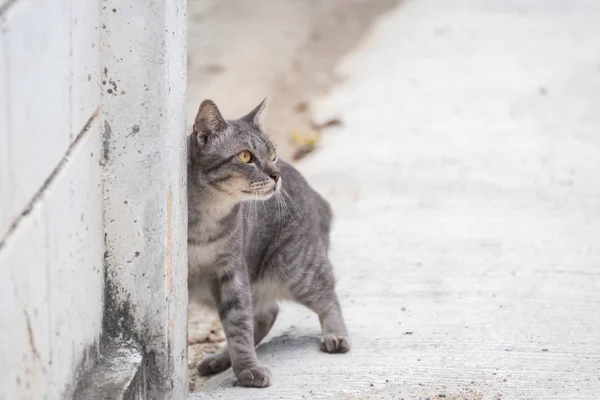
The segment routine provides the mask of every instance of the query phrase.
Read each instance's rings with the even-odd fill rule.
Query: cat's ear
[[[209,135],[218,134],[227,128],[227,121],[222,116],[216,104],[211,100],[206,99],[201,103],[197,114],[193,128],[194,132],[201,138],[206,139]]]
[[[255,108],[249,113],[245,116],[242,119],[252,123],[261,128],[263,127],[266,115],[266,111],[268,100],[268,98],[264,98],[262,102]]]

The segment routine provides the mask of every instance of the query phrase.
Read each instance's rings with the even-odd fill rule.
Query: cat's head
[[[214,102],[210,100],[204,100],[201,104],[195,119],[194,130],[190,138],[190,159],[193,167],[190,173],[194,174],[193,179],[207,189],[212,189],[213,195],[231,201],[240,201],[258,199],[264,200],[273,196],[281,187],[282,181],[278,164],[278,159],[274,144],[264,131],[263,125],[266,103],[266,98],[258,106],[245,116],[236,120],[225,120]]]

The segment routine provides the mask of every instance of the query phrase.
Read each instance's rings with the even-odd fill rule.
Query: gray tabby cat
[[[241,386],[264,387],[271,385],[271,376],[268,370],[258,364],[254,348],[268,334],[278,314],[277,300],[294,300],[306,306],[318,315],[322,329],[321,349],[330,353],[342,353],[350,350],[350,342],[336,293],[332,267],[328,258],[329,234],[332,215],[328,203],[314,191],[294,168],[277,157],[274,145],[261,127],[266,100],[242,119],[226,121],[212,101],[206,99],[200,106],[189,142],[188,183],[189,218],[188,223],[188,282],[190,299],[217,308],[229,346],[217,354],[205,357],[198,365],[199,373],[203,375],[218,373],[232,366],[238,382]]]

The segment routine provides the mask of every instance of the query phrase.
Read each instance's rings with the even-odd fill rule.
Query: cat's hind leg
[[[335,284],[332,267],[328,259],[325,257],[309,266],[305,273],[300,275],[296,280],[291,283],[290,289],[296,300],[316,313],[319,318],[322,330],[321,349],[329,353],[344,353],[350,350],[350,340],[347,331],[339,302],[335,290]]]
[[[321,349],[329,353],[344,353],[350,351],[350,340],[346,330],[340,306],[336,299],[334,304],[331,307],[316,311],[319,317],[322,328],[322,332]]]

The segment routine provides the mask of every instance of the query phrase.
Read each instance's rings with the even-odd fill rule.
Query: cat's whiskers
[[[260,203],[262,203],[264,214],[267,215],[267,211],[265,203],[267,202],[263,201]]]
[[[278,193],[277,196],[280,201],[282,208],[283,215],[284,219],[289,213],[291,217],[291,215],[289,212],[289,210],[286,205],[285,200],[282,196],[282,195]],[[293,220],[293,217],[292,218]]]
[[[279,196],[275,196],[276,201],[277,205],[278,215],[278,227],[276,237],[278,240],[280,237],[282,226],[281,207]]]
[[[258,214],[257,210],[258,194],[256,193],[255,192],[253,202],[254,206],[255,222],[256,226],[259,226],[258,221]]]
[[[301,222],[303,218],[303,216],[298,205],[294,199],[282,188],[281,189],[281,193],[286,197],[292,202],[292,204],[296,210],[297,213],[300,220]],[[284,204],[285,202],[285,198],[283,198]],[[295,222],[297,223],[298,222],[294,219]]]
[[[298,228],[301,228],[301,226],[298,222],[294,217],[286,202],[284,197],[283,196],[278,194],[278,198],[280,198],[282,206],[282,210],[283,210],[285,214],[288,214],[294,223]]]
[[[300,217],[302,217],[299,205],[297,203],[289,193],[282,187],[281,190],[284,195],[290,200],[296,209]]]

